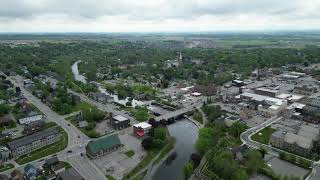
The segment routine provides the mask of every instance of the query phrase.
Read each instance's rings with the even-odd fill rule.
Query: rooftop
[[[112,119],[119,121],[119,122],[126,121],[129,119],[121,115],[117,115],[112,117],[114,118]]]
[[[142,122],[134,125],[132,126],[136,127],[139,127],[143,129],[149,128],[153,126],[151,124],[144,122]]]
[[[115,134],[108,136],[100,138],[100,139],[94,141],[90,141],[87,145],[91,153],[95,154],[99,152],[99,151],[103,149],[107,149],[112,147],[116,145],[120,145],[121,143],[121,142],[119,138],[118,134]]]
[[[59,177],[63,180],[84,180],[84,178],[73,168],[71,168],[63,172],[59,173]]]
[[[25,145],[32,143],[32,142],[40,140],[49,136],[54,135],[59,133],[59,129],[56,127],[52,127],[35,133],[28,136],[25,136],[21,138],[14,140],[8,143],[8,147],[12,150]]]

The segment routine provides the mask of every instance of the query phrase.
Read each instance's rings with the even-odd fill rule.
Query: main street
[[[86,179],[104,180],[106,179],[103,173],[86,157],[79,156],[81,153],[85,153],[85,148],[84,148],[90,139],[79,130],[71,124],[66,121],[63,117],[50,109],[47,105],[43,103],[24,88],[23,83],[23,78],[19,76],[14,77],[8,77],[10,81],[15,85],[13,86],[19,87],[25,98],[43,113],[49,121],[52,121],[56,123],[66,131],[68,135],[68,145],[66,149],[58,153],[59,160],[66,160]],[[33,164],[37,167],[42,165],[45,162],[40,162],[37,160],[30,163]],[[17,168],[21,168],[24,166],[19,166]]]

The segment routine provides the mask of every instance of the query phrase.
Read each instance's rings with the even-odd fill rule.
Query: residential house
[[[11,179],[14,180],[23,180],[24,179],[23,176],[22,172],[16,169],[15,170],[14,169],[12,173],[11,171],[11,175],[10,173],[11,176]]]
[[[107,103],[112,102],[113,98],[112,97],[105,94],[106,93],[96,92],[89,92],[88,95],[89,97],[98,102],[103,103]]]
[[[55,127],[51,127],[37,132],[30,135],[19,138],[7,143],[8,146],[11,151],[11,157],[14,158],[18,157],[22,155],[27,154],[42,147],[52,144],[60,140],[60,133],[59,128]]]
[[[44,128],[45,126],[45,122],[41,120],[40,121],[32,122],[31,123],[26,125],[27,126],[24,126],[23,134],[24,134],[28,135],[38,131]]]
[[[6,147],[4,146],[0,146],[0,161],[4,162],[9,160],[10,158],[11,151]]]
[[[93,141],[90,141],[86,147],[86,149],[87,155],[91,158],[97,158],[105,155],[118,149],[123,146],[119,138],[118,134],[114,134],[109,136],[103,137]]]
[[[7,115],[0,117],[0,126],[7,126],[13,123],[14,123],[14,122],[10,115]]]
[[[35,180],[37,176],[37,170],[33,165],[29,164],[27,164],[24,168],[24,169],[26,176],[27,180]]]
[[[51,170],[56,174],[60,173],[64,171],[65,171],[65,166],[63,162],[58,162],[58,163],[51,165]]]
[[[73,168],[71,168],[67,170],[58,174],[57,180],[86,180]]]

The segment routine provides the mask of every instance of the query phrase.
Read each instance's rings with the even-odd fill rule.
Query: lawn
[[[67,147],[68,143],[68,137],[66,132],[61,128],[59,128],[60,130],[61,135],[62,135],[61,140],[55,143],[41,148],[27,155],[24,155],[15,160],[17,161],[16,162],[21,165],[41,158],[45,157],[49,155],[54,154],[63,150]]]
[[[202,124],[203,124],[203,118],[201,113],[197,110],[193,115],[192,118]]]
[[[12,164],[3,164],[5,165],[0,165],[0,172],[3,172],[10,169],[14,168],[14,165]]]
[[[77,128],[83,133],[89,137],[91,138],[95,138],[100,137],[100,134],[95,131],[95,129],[88,130],[85,128],[80,128],[76,122],[75,121],[75,116],[72,116],[65,119],[68,121],[69,121]]]
[[[135,155],[135,152],[132,150],[130,150],[124,153],[128,156],[126,157],[130,157],[129,158]]]
[[[267,127],[263,129],[262,130],[255,134],[251,137],[252,139],[253,140],[264,144],[268,144],[269,142],[270,137],[272,134],[273,133],[277,130],[270,127]]]
[[[93,108],[95,107],[85,102],[81,102],[77,104],[75,105],[77,106],[72,107],[72,112],[74,112],[84,110],[91,109],[89,108]]]

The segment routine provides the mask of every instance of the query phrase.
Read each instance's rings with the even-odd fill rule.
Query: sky
[[[288,30],[320,30],[320,0],[0,0],[0,32],[183,32],[218,31],[265,31]]]

